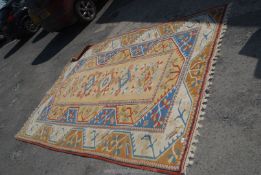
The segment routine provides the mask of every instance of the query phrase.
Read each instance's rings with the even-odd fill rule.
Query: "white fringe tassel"
[[[193,165],[196,148],[196,144],[198,143],[198,136],[200,135],[198,130],[202,127],[202,124],[198,122],[204,120],[205,110],[207,105],[206,104],[210,95],[209,91],[212,84],[212,81],[214,77],[215,67],[216,62],[219,56],[220,56],[220,52],[221,42],[223,38],[227,28],[227,24],[228,14],[230,13],[231,5],[233,4],[229,4],[227,7],[224,17],[223,21],[222,28],[220,35],[218,38],[218,43],[215,47],[214,52],[214,56],[211,63],[208,75],[207,76],[207,84],[203,92],[203,97],[201,102],[199,116],[197,122],[196,120],[196,125],[195,130],[193,134],[190,146],[185,164],[184,169],[182,173],[186,175],[186,171],[189,166]]]

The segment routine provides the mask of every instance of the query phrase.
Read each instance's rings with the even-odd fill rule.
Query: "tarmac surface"
[[[212,0],[201,0],[197,1],[189,0],[180,1],[176,0],[114,0],[110,6],[104,8],[99,14],[97,19],[87,26],[74,25],[65,29],[58,33],[48,33],[41,30],[31,38],[25,41],[16,40],[1,46],[0,51],[0,169],[0,175],[74,175],[133,174],[158,174],[145,171],[128,168],[98,160],[85,158],[68,154],[52,151],[36,146],[15,140],[14,136],[22,126],[48,90],[58,77],[67,62],[87,44],[93,44],[112,36],[122,34],[137,28],[164,22],[197,12],[204,9],[229,2],[233,2],[228,20],[228,28],[222,41],[221,54],[217,62],[213,84],[210,91],[211,95],[207,107],[203,128],[201,129],[193,166],[189,167],[187,171],[187,175],[261,175],[261,67],[261,1],[255,0],[240,0],[234,1]]]

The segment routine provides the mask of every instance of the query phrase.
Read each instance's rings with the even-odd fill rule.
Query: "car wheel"
[[[80,21],[86,23],[91,21],[95,18],[97,11],[96,12],[96,7],[95,3],[91,0],[77,0],[75,4],[75,12]]]
[[[31,34],[32,34],[36,33],[39,29],[39,25],[35,25],[29,16],[28,18],[24,19],[23,24],[24,30],[25,28],[26,33]]]

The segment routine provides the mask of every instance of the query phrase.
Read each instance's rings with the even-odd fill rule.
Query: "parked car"
[[[66,26],[70,25],[78,21],[85,23],[87,23],[91,21],[95,18],[97,11],[97,2],[96,2],[92,0],[60,0],[30,0],[28,1],[29,13],[31,17],[34,22],[41,25],[45,30],[50,31],[57,31],[61,29]]]
[[[28,14],[28,9],[26,6],[26,1],[24,0],[14,0],[4,1],[2,0],[2,4],[3,2],[5,3],[0,10],[0,28],[2,35],[6,37],[19,38],[26,36],[29,36],[37,32],[39,28],[39,26],[34,24]]]

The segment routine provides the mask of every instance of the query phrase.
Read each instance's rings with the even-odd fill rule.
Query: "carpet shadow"
[[[244,0],[234,1],[236,0],[219,1],[215,0],[209,1],[199,1],[198,3],[202,5],[194,6],[193,7],[194,1],[189,1],[166,0],[159,1],[137,0],[114,0],[110,6],[97,22],[101,24],[108,23],[130,22],[141,22],[160,23],[172,21],[177,21],[180,17],[192,14],[215,6],[227,4],[232,2],[231,11],[237,8],[237,6],[246,7],[250,4],[254,4],[257,6],[261,5],[260,1],[254,0],[250,0],[248,1]],[[256,65],[254,76],[261,79],[261,54],[260,56],[261,48],[260,44],[261,38],[261,33],[259,29],[249,40],[242,49],[239,54],[257,58],[258,60],[257,67]],[[228,26],[245,27],[254,27],[261,28],[261,10],[257,10],[246,13],[242,15],[235,16],[228,19]],[[143,8],[145,7],[149,7],[154,6],[158,7],[154,11],[148,10],[154,8]],[[184,7],[189,7],[188,14],[184,8]],[[164,13],[167,11],[174,12],[172,13]],[[140,6],[134,5],[136,4],[140,4]],[[176,1],[176,3],[172,2]]]
[[[261,41],[261,29],[260,29],[252,35],[245,45],[241,50],[239,53],[239,54],[249,56],[258,59],[258,62],[255,69],[254,76],[257,78],[261,79]]]
[[[231,19],[230,25],[235,26],[235,25],[240,26],[251,27],[255,27],[259,29],[253,34],[250,37],[246,43],[239,52],[240,55],[243,55],[258,59],[258,62],[254,71],[254,76],[257,78],[261,79],[261,41],[260,43],[261,39],[261,10],[253,12],[251,12]]]

